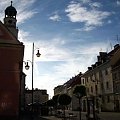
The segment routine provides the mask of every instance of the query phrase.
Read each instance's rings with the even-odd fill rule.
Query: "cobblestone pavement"
[[[100,118],[100,120],[120,120],[120,113],[114,112],[100,112],[99,116]],[[82,112],[82,118],[81,116],[82,120],[86,120],[86,112]],[[79,120],[79,112],[73,111],[73,113],[77,115],[77,119],[75,120]]]
[[[120,113],[110,112],[101,112],[100,115],[100,120],[120,120]],[[33,119],[29,116],[27,116],[20,119],[21,120],[64,120],[63,118],[59,118],[54,116],[42,116],[36,117],[35,115],[34,119]],[[66,120],[79,120],[79,112],[77,111],[66,111],[66,116],[68,116],[68,113],[72,112],[76,117],[72,118],[67,118]],[[86,113],[84,112],[82,112],[81,117],[82,119],[80,120],[86,120]]]
[[[114,112],[101,112],[100,115],[101,120],[120,120],[120,113]]]
[[[100,116],[100,120],[120,120],[120,113],[110,112],[102,112],[98,115]],[[69,118],[66,120],[79,120],[79,112],[74,111],[70,111],[68,112],[67,110],[66,115],[67,117],[68,115],[68,113],[71,112],[75,115],[77,116],[77,117],[69,119]],[[45,116],[42,118],[46,118],[48,120],[63,120],[65,119],[55,117],[53,116]],[[81,117],[82,119],[80,120],[86,120],[86,112],[82,112]]]
[[[62,118],[58,118],[54,116],[44,116],[41,118],[44,118],[48,120],[62,120]]]
[[[49,120],[49,119],[42,117],[34,117],[34,118],[26,116],[27,117],[23,116],[25,117],[20,118],[20,120]]]

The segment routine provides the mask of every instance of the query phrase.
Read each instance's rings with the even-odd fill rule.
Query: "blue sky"
[[[41,58],[35,58],[34,71],[34,88],[47,89],[51,98],[53,95],[53,90],[56,86],[64,83],[72,77],[76,75],[80,72],[84,72],[88,69],[86,68],[95,62],[98,54],[102,51],[108,52],[113,49],[113,46],[118,43],[120,43],[120,39],[118,41],[116,35],[120,35],[120,12],[119,14],[120,8],[120,0],[13,0],[13,5],[17,10],[18,14],[17,15],[17,25],[19,29],[19,40],[23,42],[25,46],[25,51],[24,60],[31,60],[32,50],[32,43],[35,42],[35,48],[40,48]],[[3,21],[5,8],[10,5],[10,0],[0,0],[0,20]],[[31,88],[31,69],[28,71],[24,70],[27,76],[26,79],[26,83],[29,88]]]

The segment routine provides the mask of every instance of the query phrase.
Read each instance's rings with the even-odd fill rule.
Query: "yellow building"
[[[87,71],[83,74],[83,78],[84,76],[86,82],[87,96],[87,100],[89,101],[93,101],[94,103],[94,109],[96,109],[104,111],[114,111],[114,97],[113,82],[112,69],[111,60],[114,55],[120,47],[119,45],[115,45],[113,50],[108,53],[104,52],[100,52],[99,55],[98,57],[97,55],[98,61],[90,67],[88,67],[88,71]]]
[[[118,111],[116,112],[120,111],[120,48],[119,48],[112,58],[111,60],[112,68],[113,83],[114,98],[114,111]]]
[[[97,62],[89,67],[88,66],[88,70],[83,74],[79,74],[72,78],[64,84],[55,88],[54,90],[55,94],[57,94],[66,93],[72,97],[72,101],[70,106],[68,107],[72,110],[77,110],[78,108],[78,100],[73,94],[74,87],[78,84],[81,85],[81,84],[86,86],[86,90],[87,94],[83,99],[82,97],[82,101],[81,105],[82,111],[88,111],[92,108],[93,110],[92,106],[94,106],[94,110],[105,111],[120,111],[120,70],[120,45],[118,44],[117,43],[114,47],[114,49],[108,53],[106,52],[99,52],[99,54],[97,57]]]

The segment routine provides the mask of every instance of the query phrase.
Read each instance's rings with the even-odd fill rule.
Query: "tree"
[[[52,116],[52,106],[53,108],[55,104],[53,100],[54,99],[51,99],[47,101],[47,105],[50,109],[50,113]]]
[[[58,95],[54,95],[52,99],[54,102],[54,107],[56,113],[58,102],[58,98],[60,94],[56,94]]]
[[[58,102],[58,98],[60,94],[56,94],[58,95],[53,96],[52,100],[54,101],[55,106],[57,106]]]
[[[81,85],[77,86],[74,88],[73,93],[79,100],[79,106],[80,110],[79,108],[79,114],[80,120],[81,120],[81,100],[83,96],[86,96],[86,87],[84,85]]]
[[[65,118],[65,106],[69,105],[71,102],[71,97],[69,95],[65,94],[61,94],[58,98],[58,103],[64,107],[64,120]]]
[[[51,99],[47,101],[47,106],[53,107],[55,103],[54,103],[53,99]]]

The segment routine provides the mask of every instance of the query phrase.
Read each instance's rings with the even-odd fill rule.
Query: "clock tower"
[[[23,43],[18,40],[18,30],[16,26],[17,21],[16,18],[17,12],[15,8],[13,6],[11,0],[11,4],[5,9],[5,13],[4,22],[3,24],[0,20],[0,120],[18,120],[20,111],[24,102],[22,102],[24,98],[23,89],[25,85],[23,85],[24,76],[23,75],[23,65],[24,51],[24,47]]]
[[[12,2],[11,0],[11,5],[6,8],[5,11],[4,25],[11,31],[16,38],[18,38],[18,29],[16,28],[16,24],[17,20],[16,17],[17,13],[16,9],[12,6]]]

